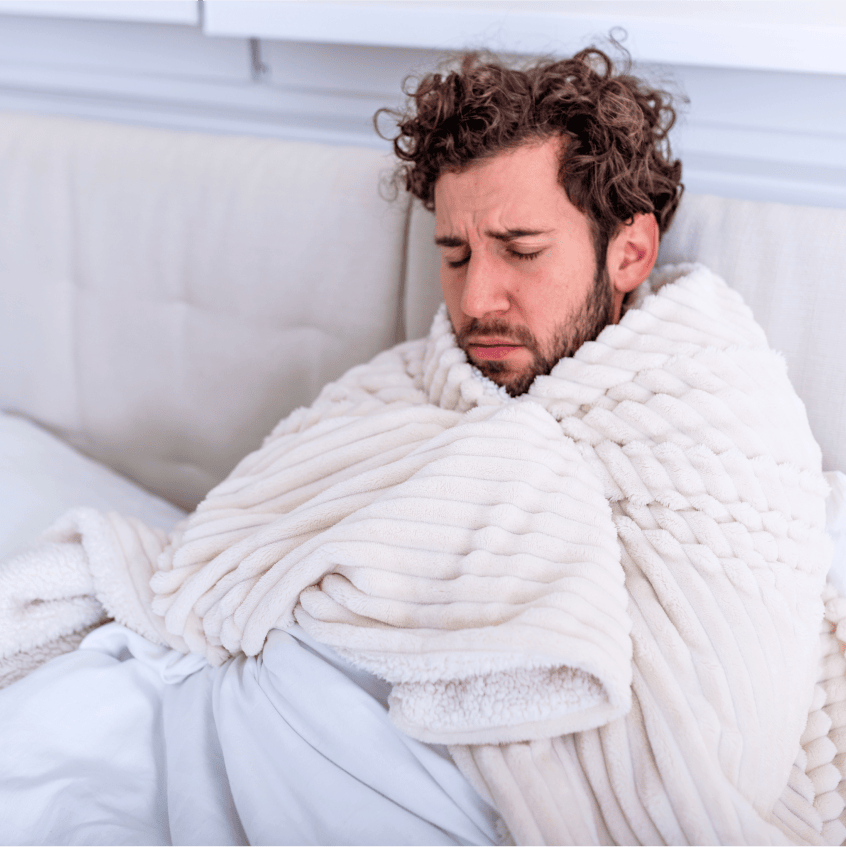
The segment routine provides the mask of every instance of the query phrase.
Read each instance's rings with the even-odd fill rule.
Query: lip
[[[500,360],[506,357],[523,346],[506,339],[490,339],[486,338],[482,341],[472,341],[468,344],[468,348],[474,358],[484,360]]]

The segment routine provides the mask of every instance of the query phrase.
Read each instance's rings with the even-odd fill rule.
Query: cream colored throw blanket
[[[78,509],[53,528],[43,545],[0,569],[1,657],[22,667],[21,653],[95,623],[104,611],[153,640],[204,654],[216,665],[239,652],[257,654],[270,630],[296,621],[313,637],[393,684],[390,717],[418,740],[446,743],[471,783],[498,808],[518,843],[840,843],[846,834],[840,790],[846,739],[846,660],[833,627],[846,615],[845,603],[824,585],[829,559],[820,453],[780,356],[772,351],[738,295],[702,266],[680,266],[658,272],[621,320],[535,382],[527,394],[514,400],[468,365],[441,310],[427,339],[399,345],[326,387],[311,408],[295,411],[167,538],[121,517]],[[63,629],[60,620],[71,605],[77,617]]]

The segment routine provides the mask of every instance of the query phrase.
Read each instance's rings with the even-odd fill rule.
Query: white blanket
[[[818,686],[823,584],[828,562],[820,455],[783,365],[736,294],[702,267],[679,267],[655,276],[651,295],[514,401],[469,367],[441,313],[428,340],[399,346],[327,387],[312,407],[294,413],[166,540],[116,517],[79,512],[52,532],[50,554],[87,569],[94,591],[109,614],[147,636],[222,663],[232,654],[257,655],[271,630],[297,622],[315,639],[392,683],[391,714],[396,725],[415,738],[454,745],[452,754],[483,795],[493,800],[520,842],[761,843],[842,839],[835,746],[843,711],[839,693]],[[19,575],[37,568],[37,554],[6,569]],[[799,741],[818,741],[812,762]],[[836,597],[831,599],[828,618],[839,621]]]
[[[443,749],[417,742],[395,729],[386,718],[389,685],[351,667],[300,631],[271,633],[261,657],[236,657],[220,667],[210,667],[203,658],[159,647],[115,623],[92,632],[77,651],[61,656],[0,693],[0,844],[180,844],[495,844],[496,815],[465,780]]]

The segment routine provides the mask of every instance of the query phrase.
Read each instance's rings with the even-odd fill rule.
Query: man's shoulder
[[[649,280],[635,292],[621,323],[635,331],[665,336],[670,340],[700,339],[703,345],[724,349],[737,346],[764,349],[768,347],[767,339],[741,295],[724,280],[704,265],[697,263],[683,263],[656,268]],[[683,338],[676,338],[677,332],[688,330]]]
[[[653,442],[708,446],[719,455],[735,446],[749,458],[767,455],[778,463],[804,468],[816,475],[820,473],[820,452],[809,426],[805,408],[790,381],[784,356],[770,347],[765,334],[738,292],[703,265],[678,265],[657,270],[646,289],[638,295],[618,324],[607,326],[595,341],[586,343],[574,356],[560,361],[548,376],[538,378],[529,393],[557,416],[570,434],[580,433],[594,445],[608,439],[625,447],[630,438],[640,443],[644,435]]]

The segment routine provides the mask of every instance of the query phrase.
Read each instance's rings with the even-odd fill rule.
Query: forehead
[[[444,172],[437,180],[435,186],[435,210],[439,234],[448,234],[442,230],[471,227],[484,223],[512,228],[550,225],[551,219],[580,214],[570,202],[558,179],[561,142],[557,138],[523,145],[519,147],[473,163],[459,172]]]

